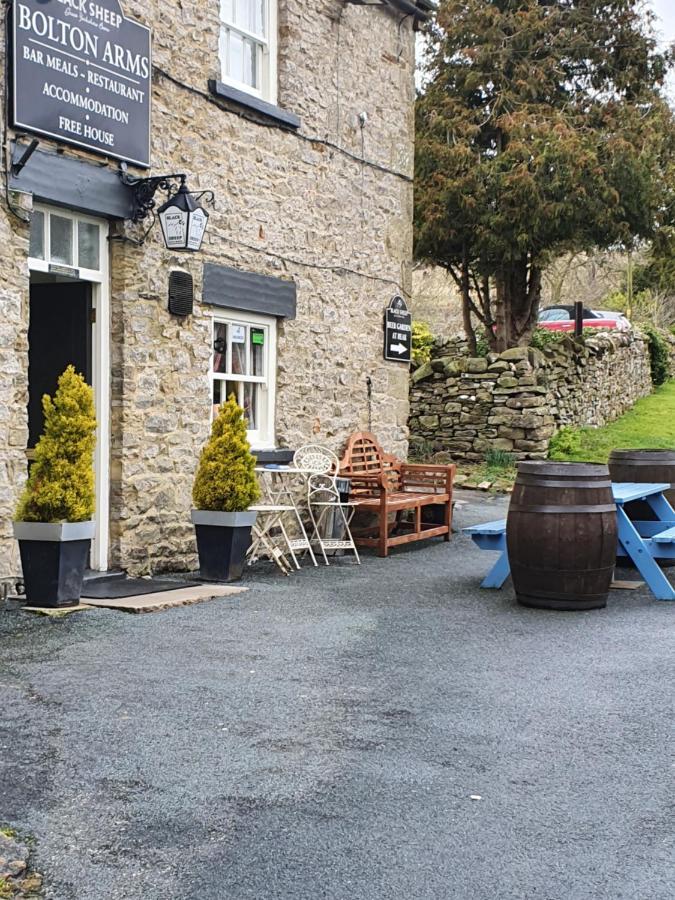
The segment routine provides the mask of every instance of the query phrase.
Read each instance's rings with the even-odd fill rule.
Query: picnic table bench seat
[[[506,518],[463,528],[462,531],[472,537],[477,545],[485,544],[481,549],[493,549],[484,539],[506,535]],[[675,525],[663,530],[663,522],[633,522],[639,533],[653,531],[651,535],[643,534],[644,537],[649,537],[652,541],[662,544],[675,544]]]
[[[483,535],[487,536],[504,534],[506,530],[506,519],[501,519],[463,528],[464,533],[471,535]]]
[[[450,538],[452,519],[452,491],[456,466],[450,465],[411,464],[385,452],[374,435],[368,432],[358,432],[349,438],[340,466],[340,475],[350,480],[350,501],[361,511],[371,511],[376,514],[376,523],[363,533],[354,535],[357,545],[377,548],[379,556],[386,557],[390,547],[442,535],[447,542]],[[423,515],[423,510],[433,507],[439,521],[431,521]],[[404,520],[404,515],[409,510],[411,514],[410,520]],[[394,522],[389,521],[393,512]]]
[[[657,543],[668,544],[675,544],[675,524],[674,526],[653,534],[651,539]]]

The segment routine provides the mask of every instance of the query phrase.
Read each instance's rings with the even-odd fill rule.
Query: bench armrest
[[[368,493],[375,497],[387,492],[388,484],[385,475],[381,472],[370,474],[346,474],[339,476],[350,480],[350,496],[355,496],[364,495]]]

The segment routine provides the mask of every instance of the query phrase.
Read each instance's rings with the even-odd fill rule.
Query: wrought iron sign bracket
[[[131,220],[135,223],[142,221],[153,214],[156,207],[155,195],[158,190],[166,192],[168,199],[186,184],[186,174],[176,173],[143,178],[133,176],[128,173],[126,164],[122,164],[119,171],[121,182],[132,190],[134,201],[134,210]]]

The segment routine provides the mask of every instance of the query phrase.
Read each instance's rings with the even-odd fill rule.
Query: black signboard
[[[119,0],[13,0],[13,60],[14,126],[41,134],[145,167],[150,164],[151,29],[124,17]]]
[[[408,310],[405,300],[399,296],[394,296],[390,302],[385,312],[385,330],[384,359],[410,363],[412,351],[412,317]]]

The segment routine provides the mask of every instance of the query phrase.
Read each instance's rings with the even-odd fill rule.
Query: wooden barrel
[[[616,449],[609,454],[609,469],[612,481],[619,482],[648,483],[668,483],[671,487],[664,495],[675,509],[675,450],[650,450]],[[634,501],[624,505],[624,509],[629,518],[634,521],[653,521],[657,518],[646,501]],[[657,558],[660,566],[669,568],[675,566],[675,560],[668,558]],[[622,556],[617,562],[623,567],[634,568],[634,563]]]
[[[513,582],[518,602],[526,606],[562,610],[587,610],[606,606],[614,568],[617,546],[616,508],[613,499],[608,466],[580,463],[521,462],[519,467],[507,517],[507,546]]]
[[[616,449],[611,452],[609,459],[609,469],[612,480],[616,482],[653,483],[670,483],[670,490],[664,495],[675,508],[675,450],[644,450]],[[652,521],[655,517],[648,505],[642,501],[635,501],[625,506],[626,511],[631,519]]]

